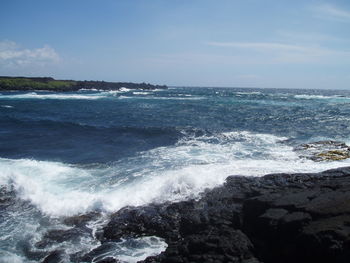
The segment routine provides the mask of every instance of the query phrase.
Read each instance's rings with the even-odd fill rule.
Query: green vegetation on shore
[[[37,90],[62,90],[70,88],[75,85],[76,82],[72,81],[55,80],[51,78],[31,78],[13,77],[15,78],[9,77],[0,77],[0,89],[5,90],[15,90],[20,89],[20,90],[24,89]]]
[[[33,78],[21,77],[0,77],[0,90],[36,90],[59,91],[76,91],[80,89],[92,89],[113,90],[117,90],[123,87],[133,89],[145,89],[168,88],[165,86],[155,85],[144,83],[116,82],[94,81],[85,81],[63,80],[56,80],[50,77],[37,77]]]

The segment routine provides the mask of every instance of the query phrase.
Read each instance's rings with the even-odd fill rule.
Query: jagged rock
[[[110,223],[105,227],[102,241],[117,240],[124,237],[137,237],[145,235],[156,235],[165,239],[169,246],[161,255],[148,258],[142,262],[252,262],[288,263],[297,262],[303,263],[318,262],[347,262],[350,255],[350,167],[330,170],[322,173],[296,174],[272,174],[259,178],[234,176],[228,178],[224,186],[206,192],[201,199],[170,204],[150,205],[146,207],[128,207],[112,215]]]
[[[96,262],[97,263],[116,263],[120,262],[120,261],[116,259],[111,257],[106,257],[108,258],[105,258]]]
[[[103,255],[116,248],[116,244],[112,242],[107,242],[94,249],[85,255],[80,259],[80,261],[87,262],[92,262],[93,260],[96,261],[95,259],[97,259]],[[103,262],[103,260],[107,260],[106,258],[105,257],[104,259],[97,262]],[[109,257],[109,259],[108,260],[112,260],[114,258]],[[110,261],[113,262],[118,262],[116,261]]]
[[[96,212],[89,212],[91,213],[73,216],[65,218],[63,222],[67,225],[71,226],[75,226],[82,227],[86,225],[89,222],[93,220],[98,218],[100,215],[100,213]]]
[[[68,262],[69,258],[69,257],[64,251],[58,250],[56,250],[52,252],[47,256],[46,256],[42,262],[43,263],[64,263]]]
[[[314,221],[304,227],[301,232],[297,240],[302,248],[301,251],[304,255],[304,262],[312,262],[316,260],[319,262],[339,262],[344,263],[349,261],[350,255],[350,215],[343,215],[326,218],[322,218]]]
[[[328,140],[326,141],[321,141],[300,145],[294,149],[299,153],[300,157],[310,159],[316,161],[332,161],[341,160],[345,159],[350,158],[350,147],[344,143],[337,141]]]

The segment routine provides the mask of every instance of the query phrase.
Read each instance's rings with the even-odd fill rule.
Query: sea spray
[[[316,163],[310,160],[300,159],[292,147],[284,143],[287,138],[264,134],[255,134],[248,132],[227,132],[216,135],[184,138],[173,146],[161,147],[140,153],[136,156],[120,160],[103,167],[99,166],[89,169],[62,163],[24,159],[18,160],[0,159],[0,164],[2,171],[0,179],[2,184],[12,184],[19,197],[29,201],[40,209],[43,213],[53,216],[70,216],[81,213],[97,210],[112,212],[129,205],[143,205],[153,202],[178,201],[188,198],[195,198],[206,189],[222,184],[229,175],[259,176],[270,173],[283,172],[315,172],[350,164],[349,160],[333,162]]]

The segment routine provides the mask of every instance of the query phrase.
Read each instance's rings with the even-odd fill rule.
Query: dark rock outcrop
[[[170,204],[152,205],[145,207],[127,207],[113,214],[101,237],[102,244],[122,239],[120,238],[154,235],[164,238],[168,244],[166,251],[157,256],[147,258],[144,262],[242,262],[247,263],[268,262],[272,263],[313,262],[348,262],[350,255],[350,167],[331,170],[322,173],[308,174],[277,174],[267,175],[262,178],[233,176],[228,178],[224,186],[216,188],[205,193],[201,199]]]
[[[350,147],[343,142],[336,141],[330,140],[324,141],[319,141],[311,143],[303,144],[299,146],[294,149],[300,156],[302,158],[310,159],[317,162],[322,161],[332,161],[341,160],[345,159],[350,158]]]
[[[224,185],[205,192],[200,199],[174,203],[156,204],[140,207],[126,207],[111,215],[108,224],[94,235],[86,225],[99,218],[100,214],[93,212],[64,219],[63,222],[70,228],[64,229],[50,229],[35,245],[37,250],[30,250],[26,244],[22,245],[27,257],[34,260],[40,259],[44,262],[120,262],[109,252],[118,249],[118,241],[147,236],[157,236],[163,238],[168,245],[167,249],[159,255],[149,257],[141,262],[201,262],[268,263],[308,263],[312,262],[323,263],[329,262],[342,263],[348,262],[350,257],[350,166],[320,173],[298,174],[272,174],[261,177],[230,176]],[[67,240],[78,245],[83,234],[99,238],[102,244],[89,252],[83,251],[68,255],[64,250],[44,251],[53,245]],[[3,194],[1,203],[7,204],[7,195]]]
[[[52,252],[47,256],[46,256],[42,262],[43,263],[64,263],[68,261],[69,257],[64,251],[58,250],[56,250]]]

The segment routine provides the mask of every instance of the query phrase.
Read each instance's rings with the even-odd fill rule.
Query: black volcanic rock
[[[69,258],[67,254],[65,254],[65,252],[60,250],[56,250],[52,252],[46,257],[44,259],[42,262],[43,263],[63,263],[67,262],[68,258]]]
[[[144,262],[262,262],[281,263],[339,262],[346,263],[350,257],[350,168],[346,167],[313,174],[273,174],[258,178],[234,176],[228,178],[225,184],[204,194],[201,199],[170,204],[152,205],[145,207],[127,207],[112,215],[109,223],[105,228],[101,238],[102,242],[116,241],[126,237],[138,237],[148,235],[154,235],[164,238],[168,244],[166,251],[157,256],[147,258]]]
[[[100,215],[100,213],[96,212],[91,212],[87,214],[82,214],[69,217],[65,218],[63,222],[65,224],[69,226],[84,227],[86,226],[86,224],[93,220],[98,218]]]
[[[168,245],[167,249],[159,255],[149,257],[141,262],[181,262],[185,263],[196,262],[275,263],[324,263],[328,262],[343,263],[348,262],[350,257],[350,166],[318,173],[300,174],[273,174],[262,177],[230,176],[224,185],[203,193],[200,199],[174,203],[156,204],[140,207],[126,207],[111,215],[109,221],[97,236],[102,244],[87,253],[83,251],[70,255],[65,251],[57,250],[44,252],[51,245],[68,241],[79,244],[79,236],[92,234],[90,229],[86,227],[87,223],[99,216],[98,212],[71,217],[62,221],[71,228],[61,230],[55,229],[48,231],[36,245],[39,252],[27,249],[27,244],[22,245],[27,257],[33,259],[40,259],[45,262],[119,262],[108,253],[118,248],[118,242],[127,239],[148,236],[157,236],[163,238]]]

